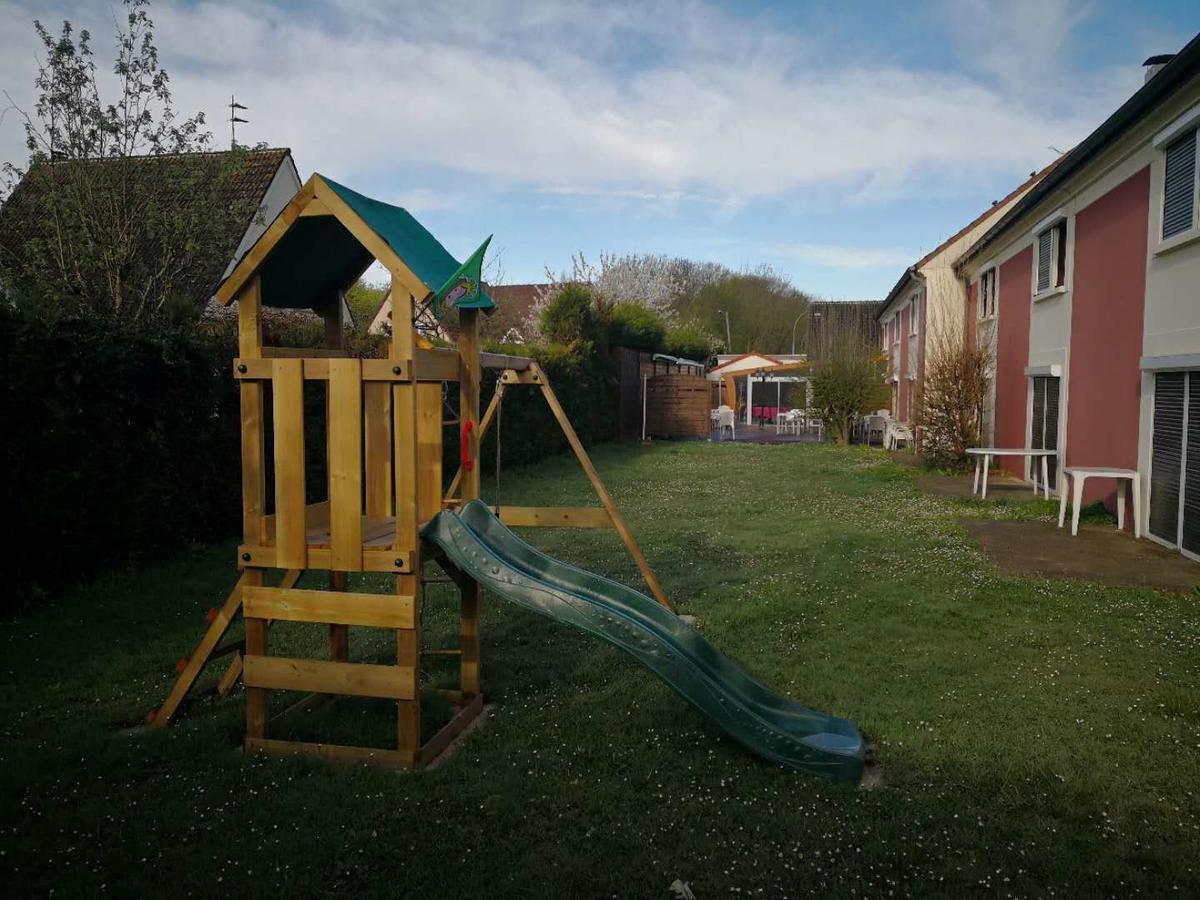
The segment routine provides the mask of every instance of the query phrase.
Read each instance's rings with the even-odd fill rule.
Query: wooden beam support
[[[419,754],[418,765],[426,766],[432,763],[447,750],[454,741],[458,737],[479,717],[483,709],[483,695],[476,693],[465,706],[422,747]]]
[[[330,376],[330,367],[333,362],[346,359],[345,354],[334,356],[307,356],[271,353],[275,348],[263,348],[264,358],[239,357],[233,361],[233,376],[243,383],[269,380],[273,377],[275,359],[299,359],[302,363],[303,376],[305,380],[328,380]],[[412,367],[410,362],[386,359],[360,359],[363,382],[409,382]]]
[[[250,738],[245,741],[245,752],[276,756],[303,756],[338,763],[362,765],[382,765],[406,769],[414,767],[415,754],[406,751],[326,744]]]
[[[151,727],[162,728],[166,726],[200,675],[215,649],[240,611],[245,587],[256,579],[251,571],[244,571],[206,630],[199,644],[193,652],[163,703],[156,711],[150,723]]]
[[[602,507],[531,507],[501,506],[498,516],[503,524],[512,527],[564,527],[587,528],[615,528],[614,523],[608,511]]]
[[[279,690],[288,690],[401,700],[415,699],[417,687],[416,668],[412,666],[363,664],[256,655],[248,653],[243,662],[243,680],[248,688]]]
[[[359,571],[399,574],[408,574],[414,571],[414,550],[399,551],[392,549],[363,549],[363,568]],[[284,568],[278,561],[277,548],[269,546],[244,544],[238,547],[238,568],[262,567],[267,568]],[[332,568],[332,553],[329,548],[311,547],[307,550],[308,569],[327,570]]]
[[[267,587],[254,587],[244,591],[244,608],[247,616],[276,620],[405,629],[413,628],[415,620],[413,598],[390,594],[358,593],[357,592],[285,589]]]
[[[540,377],[541,390],[555,418],[558,422],[579,462],[623,542],[636,563],[654,598],[662,605],[673,612],[673,607],[663,591],[659,582],[597,472],[566,414],[544,375],[535,362],[530,371]]]
[[[483,368],[492,369],[503,369],[524,370],[529,368],[534,362],[532,358],[488,352],[480,352],[480,363]]]

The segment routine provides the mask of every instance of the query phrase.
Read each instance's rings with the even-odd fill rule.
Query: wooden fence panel
[[[359,359],[331,359],[329,390],[329,455],[328,464],[330,499],[331,568],[340,571],[361,571],[363,562],[362,503],[363,422],[361,364]]]
[[[276,553],[275,563],[278,567],[288,569],[305,569],[307,565],[305,506],[305,450],[303,420],[303,376],[302,361],[298,359],[274,360],[272,381],[274,429]]]

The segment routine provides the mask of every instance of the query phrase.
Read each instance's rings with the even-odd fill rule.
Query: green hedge
[[[0,600],[0,615],[9,615],[23,602],[104,570],[128,566],[191,543],[231,538],[240,532],[240,451],[238,387],[230,372],[235,343],[231,323],[199,330],[190,325],[159,332],[124,329],[88,319],[43,323],[0,309],[0,359],[3,365],[4,497],[9,529],[5,570],[10,587]],[[616,383],[608,366],[585,342],[570,348],[509,347],[505,352],[536,355],[586,446],[615,437]],[[521,386],[507,392],[503,418],[503,460],[506,468],[529,464],[566,449],[566,442],[537,390]],[[308,499],[325,497],[324,396],[319,384],[305,385]],[[447,479],[458,465],[458,444],[455,429],[445,429]],[[484,441],[483,472],[493,471],[494,435]],[[483,404],[489,402],[495,383],[485,378]],[[267,465],[271,463],[268,422]],[[377,347],[355,348],[365,354]]]
[[[156,334],[117,328],[90,320],[45,323],[26,320],[11,312],[0,312],[0,354],[4,367],[2,415],[5,426],[5,510],[10,523],[6,571],[17,593],[6,591],[2,611],[11,612],[17,602],[103,569],[122,566],[191,541],[233,534],[240,506],[238,393],[229,369],[233,341],[222,335],[197,336],[191,328]]]

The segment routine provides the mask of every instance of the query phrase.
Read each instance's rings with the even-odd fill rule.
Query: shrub
[[[565,344],[595,337],[596,323],[592,294],[589,288],[580,284],[566,284],[550,299],[540,315],[540,327],[542,335],[550,341]]]
[[[608,327],[609,344],[613,346],[622,346],[650,353],[661,352],[665,347],[666,329],[661,317],[653,311],[635,302],[623,302],[616,305],[609,314]]]
[[[665,341],[666,351],[670,355],[705,363],[715,351],[717,343],[711,333],[695,320],[680,324],[668,330]]]
[[[984,404],[988,393],[991,358],[990,348],[971,345],[960,336],[935,336],[925,362],[925,371],[917,390],[915,421],[921,429],[921,452],[926,461],[934,465],[956,465],[966,462],[966,448],[980,444]]]
[[[823,420],[826,431],[841,445],[848,444],[852,423],[855,416],[867,412],[882,374],[876,352],[858,336],[848,331],[842,331],[830,338],[828,355],[822,360],[812,380],[813,392],[813,407]]]

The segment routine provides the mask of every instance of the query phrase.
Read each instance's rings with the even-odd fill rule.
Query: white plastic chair
[[[869,446],[877,433],[880,439],[881,445],[886,443],[887,432],[889,421],[889,417],[885,414],[876,414],[868,417],[866,429],[866,442]]]
[[[905,442],[910,449],[913,447],[913,435],[909,426],[904,423],[895,422],[890,424],[888,432],[888,449],[893,450],[897,450],[901,441]]]
[[[818,416],[806,416],[804,424],[808,430],[814,430],[817,434],[817,438],[819,442],[823,440],[823,432],[824,422],[822,418]]]
[[[799,435],[801,422],[801,414],[799,410],[789,410],[776,416],[776,434],[792,434]]]
[[[718,409],[718,441],[722,436],[725,428],[729,428],[731,440],[736,440],[735,423],[735,417],[734,412],[729,406],[723,406]]]

